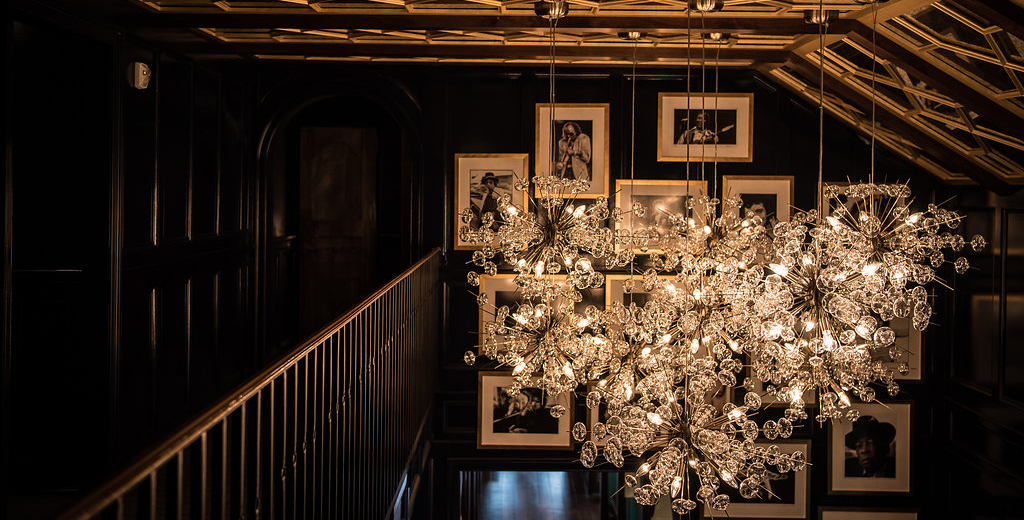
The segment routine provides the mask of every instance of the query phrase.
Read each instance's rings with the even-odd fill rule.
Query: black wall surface
[[[10,517],[43,517],[53,515],[66,500],[89,488],[254,371],[270,353],[262,350],[256,331],[256,185],[252,138],[252,98],[245,83],[213,66],[206,66],[128,38],[116,29],[37,6],[17,13],[6,43],[13,58],[5,63],[9,141],[7,251],[13,259],[10,284],[4,286],[10,341],[4,343],[3,470]],[[136,60],[153,68],[153,81],[148,90],[132,90],[125,79],[126,66]]]

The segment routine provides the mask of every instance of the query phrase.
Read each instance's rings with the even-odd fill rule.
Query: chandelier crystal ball
[[[895,379],[909,370],[909,353],[896,344],[890,320],[907,317],[916,330],[925,330],[932,316],[930,285],[947,262],[960,275],[970,267],[961,253],[968,243],[957,232],[962,216],[929,203],[924,211],[912,211],[910,188],[900,184],[858,184],[824,189],[823,214],[813,209],[767,229],[759,218],[743,218],[740,199],[689,198],[683,214],[671,214],[667,231],[651,227],[621,228],[624,215],[642,216],[649,209],[634,201],[628,208],[610,208],[603,196],[587,206],[575,198],[590,187],[584,182],[544,176],[535,179],[536,194],[531,208],[513,205],[511,195],[501,197],[497,214],[486,214],[478,231],[463,225],[459,237],[482,246],[473,253],[467,283],[479,287],[481,275],[496,276],[499,263],[515,272],[518,305],[496,307],[481,292],[476,302],[491,319],[486,320],[478,353],[513,371],[512,395],[525,387],[539,387],[553,393],[584,391],[587,408],[605,410],[592,428],[577,421],[570,434],[580,445],[580,462],[587,468],[602,464],[631,468],[625,480],[640,505],[653,505],[664,497],[679,514],[703,505],[714,511],[726,511],[730,501],[722,486],[735,488],[742,497],[769,496],[768,475],[800,471],[807,464],[804,452],[783,453],[772,441],[787,437],[808,417],[804,404],[813,395],[819,404],[816,421],[857,419],[856,401],[877,401],[876,385],[892,397],[900,391]],[[644,304],[615,302],[603,310],[591,305],[577,311],[583,292],[604,286],[606,276],[598,269],[629,269],[624,292],[645,292]],[[782,417],[760,421],[756,414],[770,401],[786,404]],[[641,273],[634,268],[635,251],[650,256]],[[969,241],[974,252],[987,246],[980,234]],[[530,183],[519,179],[513,188],[528,192]],[[474,365],[477,353],[468,350],[464,360]],[[549,411],[556,418],[567,412],[557,405]],[[467,207],[462,213],[466,225],[473,215]]]

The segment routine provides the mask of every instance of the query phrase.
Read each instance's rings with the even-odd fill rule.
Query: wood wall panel
[[[247,153],[245,137],[246,132],[244,115],[245,111],[243,87],[233,82],[227,82],[222,87],[227,94],[221,96],[220,122],[219,120],[221,150],[220,155],[220,194],[218,207],[219,229],[221,233],[241,232],[244,219],[243,215],[248,187],[244,182],[243,167]]]
[[[192,72],[190,64],[166,54],[161,54],[158,68],[154,74],[158,97],[158,155],[157,172],[159,196],[157,213],[158,217],[159,241],[179,242],[189,239],[190,202],[191,132]]]
[[[124,199],[124,213],[133,217],[123,220],[123,240],[125,249],[135,249],[155,245],[155,220],[156,130],[156,95],[157,89],[154,87],[146,90],[124,89],[124,102],[123,167],[125,172]],[[133,44],[131,54],[135,60],[153,64],[153,51]]]
[[[191,218],[193,238],[212,236],[218,234],[218,204],[221,193],[219,184],[220,168],[220,125],[219,109],[221,100],[219,75],[205,67],[195,67],[194,91],[195,97],[193,120],[192,182],[190,188],[192,204]]]

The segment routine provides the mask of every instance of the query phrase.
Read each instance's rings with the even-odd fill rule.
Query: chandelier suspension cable
[[[871,132],[870,155],[869,183],[873,185],[875,181],[876,129],[876,69],[877,57],[876,36],[877,30],[878,0],[873,0],[872,19],[872,58],[871,63],[872,67],[871,74]],[[874,207],[874,194],[869,200],[870,209],[873,213]]]
[[[555,137],[557,134],[554,127],[555,97],[555,46],[556,40],[555,33],[555,29],[557,25],[558,17],[553,15],[549,17],[549,130],[549,139],[551,139],[551,161],[548,166],[549,170],[549,175],[555,175],[554,166],[554,161],[557,156],[558,146]],[[556,2],[552,1],[551,3],[552,15],[557,8]]]
[[[729,194],[719,193],[719,186],[720,179],[718,175],[718,160],[719,144],[718,133],[720,128],[718,120],[719,108],[719,89],[720,69],[719,67],[720,53],[723,43],[720,37],[716,49],[716,60],[714,68],[715,74],[715,84],[714,86],[715,100],[714,108],[715,114],[714,128],[715,134],[713,166],[713,176],[715,184],[715,189],[714,193],[716,197],[724,197]]]
[[[823,149],[824,113],[824,90],[825,86],[824,81],[825,74],[824,69],[824,50],[825,34],[827,30],[827,18],[823,6],[823,0],[819,0],[818,23],[819,21],[819,69],[820,73],[819,82],[819,150],[817,196],[817,222],[821,222],[823,198],[823,159],[824,153]]]
[[[636,93],[636,77],[637,55],[637,48],[639,40],[639,33],[633,40],[632,67],[631,104],[631,119],[630,164],[630,195],[629,197],[630,211],[633,211],[633,193],[635,189],[634,167],[635,161],[635,115]],[[634,274],[634,261],[635,255],[630,255],[630,281]],[[632,33],[627,36],[633,37]],[[633,218],[630,219],[632,224]]]
[[[682,139],[686,154],[685,167],[686,195],[686,200],[690,201],[690,145],[686,141],[686,136],[689,129],[690,122],[691,100],[691,67],[692,63],[691,44],[691,17],[692,11],[688,6],[686,11],[687,17],[686,61],[686,101],[687,117]],[[684,213],[688,217],[692,217],[692,203],[690,208],[683,207]],[[674,128],[675,122],[672,123]]]
[[[700,108],[705,117],[705,125],[707,124],[705,111],[706,107],[706,43],[703,36],[705,27],[705,13],[701,10],[701,31],[702,35],[700,44],[701,46],[701,101]],[[705,166],[706,158],[706,140],[702,136],[701,141],[701,165],[700,169],[701,175],[701,180],[706,192]]]

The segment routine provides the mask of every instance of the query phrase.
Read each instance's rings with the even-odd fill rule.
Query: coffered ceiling
[[[827,27],[824,56],[819,55],[819,26],[804,22],[805,13],[819,8],[816,0],[725,0],[722,11],[704,14],[689,10],[685,0],[569,0],[569,15],[558,21],[554,31],[557,61],[563,65],[624,66],[636,61],[640,66],[673,68],[702,64],[755,69],[817,104],[823,62],[827,111],[866,135],[871,134],[872,106],[876,115],[875,134],[879,142],[948,183],[978,182],[1001,194],[1024,185],[1024,4],[1009,0],[886,0],[875,6],[864,0],[825,0],[823,6],[839,15]],[[138,35],[203,59],[320,60],[359,62],[530,64],[548,63],[551,49],[551,22],[534,14],[534,0],[96,0],[89,2]],[[640,31],[645,35],[635,44],[620,37],[623,31]]]

